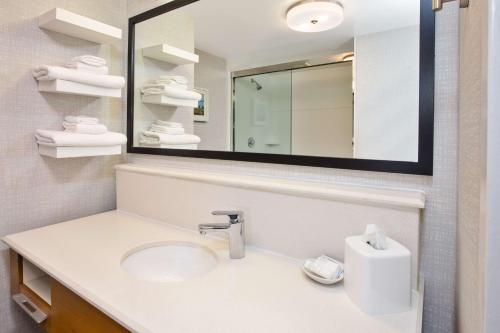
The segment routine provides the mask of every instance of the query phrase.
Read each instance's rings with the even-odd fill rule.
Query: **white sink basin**
[[[155,244],[135,250],[126,255],[121,264],[122,268],[137,279],[154,282],[178,282],[201,276],[209,272],[217,266],[217,256],[213,251],[200,245],[184,242],[171,242],[169,243]]]

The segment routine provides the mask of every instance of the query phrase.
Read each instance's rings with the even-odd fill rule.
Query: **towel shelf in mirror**
[[[92,86],[75,82],[57,79],[50,81],[38,81],[38,90],[42,92],[58,93],[67,94],[90,96],[97,97],[106,97],[121,98],[121,89],[107,88]]]
[[[142,51],[144,57],[150,58],[170,63],[176,65],[181,65],[194,64],[199,62],[199,56],[193,53],[171,46],[167,44],[161,44],[159,45],[153,46],[145,48]]]
[[[47,145],[39,144],[38,146],[39,150],[39,154],[55,158],[67,158],[82,157],[99,156],[116,155],[120,155],[122,151],[122,145],[105,146],[85,147],[59,147]]]
[[[154,104],[158,104],[167,106],[182,107],[197,107],[198,105],[198,101],[196,100],[182,99],[174,98],[164,95],[147,95],[149,96],[144,96],[142,97],[142,101],[143,103]]]
[[[122,39],[122,30],[113,26],[71,12],[60,8],[54,8],[39,17],[39,27],[44,29],[53,31],[74,37],[97,43],[106,44],[113,44]]]

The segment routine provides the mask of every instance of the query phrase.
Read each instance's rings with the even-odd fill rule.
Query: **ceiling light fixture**
[[[303,1],[296,4],[288,9],[286,17],[288,26],[293,30],[303,32],[319,32],[332,29],[338,26],[344,19],[344,11],[342,6],[337,2],[321,0],[315,0],[311,1]]]

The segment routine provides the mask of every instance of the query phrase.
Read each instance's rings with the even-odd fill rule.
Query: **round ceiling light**
[[[287,13],[287,25],[293,30],[303,32],[319,32],[329,30],[335,28],[343,21],[344,15],[343,7],[338,2],[324,1],[308,1],[306,2],[300,2],[289,9]]]

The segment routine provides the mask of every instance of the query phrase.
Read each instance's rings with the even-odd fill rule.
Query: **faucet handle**
[[[233,211],[214,211],[213,210],[212,215],[221,216],[228,216],[230,219],[230,221],[232,224],[241,223],[243,222],[243,215],[244,215],[243,211],[239,211],[235,210]]]

